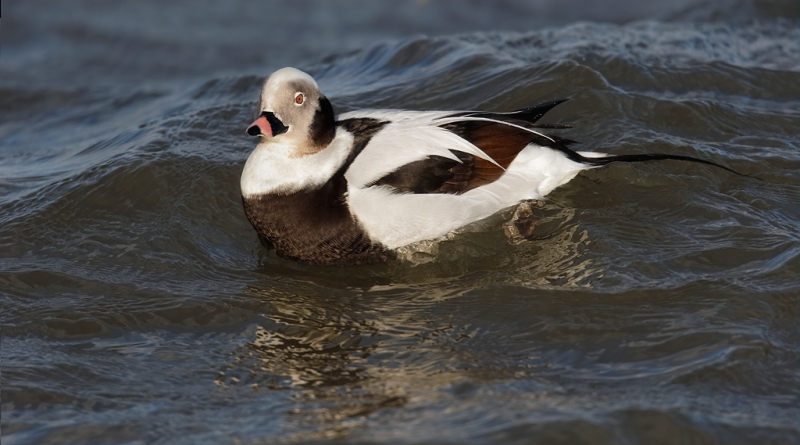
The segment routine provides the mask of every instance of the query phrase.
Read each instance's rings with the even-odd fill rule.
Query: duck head
[[[264,83],[260,97],[259,116],[246,130],[247,134],[265,139],[274,138],[275,142],[287,143],[294,146],[296,155],[301,156],[315,153],[325,148],[335,136],[335,119],[333,109],[328,99],[321,93],[315,80],[309,75],[297,69],[287,67],[274,72]]]

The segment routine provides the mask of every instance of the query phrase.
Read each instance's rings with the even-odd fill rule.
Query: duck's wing
[[[461,194],[498,180],[521,151],[532,143],[574,153],[567,146],[573,141],[543,134],[537,130],[544,127],[535,121],[564,100],[545,103],[508,113],[464,112],[428,112],[424,113],[402,112],[371,113],[373,119],[385,119],[383,125],[359,151],[347,173],[348,182],[353,186],[363,188],[384,186],[398,193],[428,194],[434,193]],[[545,126],[549,128],[569,128],[566,126]]]

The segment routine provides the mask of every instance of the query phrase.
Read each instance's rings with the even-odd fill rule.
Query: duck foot
[[[518,244],[531,239],[537,220],[533,214],[533,208],[538,208],[543,207],[544,203],[539,200],[528,200],[520,202],[511,219],[502,225],[510,244]]]

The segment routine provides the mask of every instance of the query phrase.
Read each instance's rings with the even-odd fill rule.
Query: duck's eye
[[[295,98],[294,101],[296,105],[302,105],[304,101],[304,96],[303,94],[298,92],[298,93],[295,94]]]

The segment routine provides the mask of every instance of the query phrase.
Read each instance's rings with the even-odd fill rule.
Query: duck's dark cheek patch
[[[329,100],[324,96],[319,99],[319,107],[315,113],[313,120],[309,128],[309,134],[311,139],[316,146],[321,148],[327,146],[333,139],[335,135],[335,118],[333,109]]]

